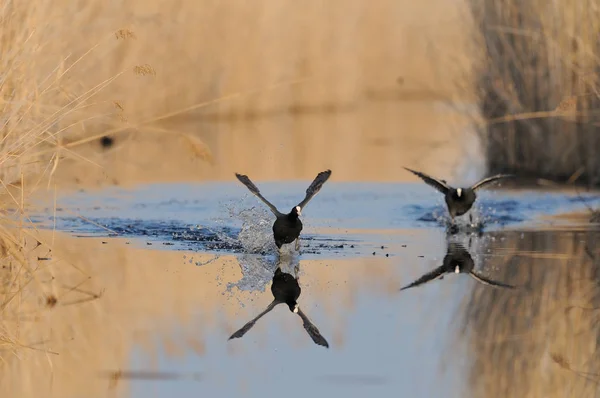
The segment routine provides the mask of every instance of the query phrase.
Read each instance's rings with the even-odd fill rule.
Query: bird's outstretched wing
[[[415,281],[408,285],[400,289],[400,291],[417,286],[442,277],[447,272],[446,267],[443,265],[425,274]]]
[[[414,174],[422,179],[425,183],[441,192],[441,193],[446,194],[450,190],[450,186],[447,185],[444,180],[439,180],[432,177],[424,173],[410,169],[411,168],[403,167],[408,171]]]
[[[252,193],[265,203],[276,216],[279,217],[283,215],[282,213],[278,211],[276,207],[266,199],[263,197],[259,190],[254,183],[250,180],[248,176],[235,173],[237,179],[245,185],[249,190]]]
[[[469,272],[469,274],[472,278],[481,283],[486,285],[510,289],[515,289],[515,286],[510,285],[499,282],[494,281],[477,274],[473,272]]]
[[[329,348],[329,345],[327,341],[320,333],[318,329],[302,311],[301,309],[298,309],[298,314],[301,318],[303,322],[303,326],[309,335],[316,344]]]
[[[324,184],[329,178],[331,175],[331,170],[325,170],[327,171],[320,172],[315,178],[306,191],[306,195],[304,199],[297,205],[302,209],[306,206],[311,199],[318,193]]]
[[[514,177],[514,175],[508,174],[500,174],[492,176],[483,179],[476,183],[471,187],[474,191],[484,186],[501,179]]]
[[[279,302],[275,299],[266,309],[253,319],[247,323],[241,328],[230,336],[229,340],[236,338],[240,338],[244,336],[254,325],[260,318],[272,310]]]

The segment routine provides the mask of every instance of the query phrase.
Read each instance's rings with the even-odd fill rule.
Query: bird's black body
[[[235,174],[239,181],[243,183],[252,193],[265,203],[276,217],[273,227],[274,240],[279,250],[284,244],[288,244],[296,241],[296,250],[299,250],[299,237],[303,227],[302,223],[300,219],[301,211],[315,195],[319,192],[323,185],[329,178],[331,174],[331,170],[327,170],[319,173],[307,189],[305,197],[298,205],[294,206],[288,214],[281,213],[276,207],[263,197],[256,185],[250,180],[248,176],[239,174]]]
[[[461,194],[462,195],[458,196],[458,191],[451,187],[445,195],[445,201],[450,214],[452,218],[463,215],[469,211],[476,200],[477,196],[474,190],[467,188],[461,190]]]
[[[469,275],[479,282],[491,286],[506,288],[515,288],[513,286],[498,282],[493,281],[477,274],[474,271],[475,264],[471,255],[463,245],[456,243],[450,243],[447,249],[447,253],[444,258],[441,266],[424,275],[412,283],[400,289],[402,290],[421,285],[436,279],[442,279],[447,273],[464,273]]]
[[[277,305],[283,303],[287,305],[291,312],[296,313],[300,316],[303,322],[303,326],[313,341],[317,344],[328,348],[329,346],[327,341],[320,333],[318,329],[300,309],[297,301],[301,293],[301,289],[299,285],[297,277],[288,273],[282,272],[279,266],[275,272],[272,280],[271,291],[274,299],[271,303],[263,312],[247,323],[240,329],[231,335],[229,339],[240,338],[244,336],[254,325],[260,318],[269,312]],[[298,269],[296,266],[295,271],[297,275]]]
[[[476,190],[488,184],[503,178],[513,177],[512,175],[500,174],[485,178],[470,187],[464,188],[455,188],[450,186],[443,180],[436,179],[424,173],[410,169],[405,167],[406,170],[414,174],[423,180],[427,184],[436,189],[444,195],[446,204],[451,217],[453,219],[458,216],[461,216],[468,212],[472,207],[477,198]]]
[[[303,228],[303,225],[299,217],[297,212],[293,209],[290,213],[281,217],[277,217],[273,225],[273,231],[276,247],[281,248],[285,244],[293,243],[299,236]]]

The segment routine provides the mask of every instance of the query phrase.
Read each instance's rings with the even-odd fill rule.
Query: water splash
[[[266,286],[272,279],[275,271],[277,267],[276,262],[273,257],[269,257],[255,254],[242,254],[237,257],[243,277],[239,281],[227,283],[227,291],[231,292],[233,288],[245,291],[264,291]]]
[[[475,203],[468,213],[455,218],[453,223],[445,204],[440,204],[430,207],[413,206],[414,211],[423,214],[416,220],[428,223],[433,223],[451,230],[455,232],[478,232],[487,227],[500,227],[526,220],[526,218],[523,214],[528,208],[523,206],[523,204],[511,199],[503,200],[491,200],[489,199],[484,202]]]
[[[244,208],[242,203],[235,201],[231,201],[223,204],[229,216],[227,222],[236,221],[241,223],[241,228],[236,238],[226,237],[223,238],[233,240],[240,245],[245,253],[270,253],[277,249],[273,237],[272,227],[274,220],[274,215],[262,206],[254,206],[250,208]],[[222,222],[222,220],[217,219],[216,222]]]
[[[249,291],[264,291],[266,286],[270,283],[273,277],[275,271],[279,266],[283,272],[294,275],[296,266],[299,270],[300,258],[296,253],[283,253],[279,255],[242,254],[238,256],[238,260],[243,277],[237,282],[230,282],[227,286],[227,291],[230,293],[235,286],[240,290]]]
[[[254,254],[260,254],[277,253],[278,251],[274,241],[272,227],[276,217],[267,209],[263,206],[257,205],[248,208],[246,203],[235,200],[220,202],[221,214],[227,214],[228,218],[218,217],[214,217],[210,220],[217,225],[222,226],[216,234],[220,239],[232,246],[240,248],[239,252]],[[227,229],[223,227],[233,224],[241,224],[240,228],[235,236],[226,233]],[[294,244],[282,246],[281,253],[292,253]],[[313,240],[309,238],[305,240]]]

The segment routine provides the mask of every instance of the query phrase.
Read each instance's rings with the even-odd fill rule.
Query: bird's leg
[[[298,273],[299,275],[299,265],[296,265],[294,268],[295,278],[297,281],[299,277]]]
[[[299,251],[300,247],[300,240],[299,236],[296,240],[295,245],[295,250],[298,251]]]
[[[473,217],[472,213],[469,213],[469,219],[471,227],[473,226]]]

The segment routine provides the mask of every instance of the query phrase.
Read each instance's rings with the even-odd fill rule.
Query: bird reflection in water
[[[436,279],[442,279],[446,274],[455,273],[466,273],[478,282],[490,286],[510,289],[514,289],[514,286],[488,279],[474,272],[475,264],[472,257],[467,249],[460,243],[448,242],[447,252],[443,260],[443,264],[437,268],[430,272],[425,274],[415,281],[399,290],[403,290],[421,285]]]
[[[318,329],[303,312],[300,308],[297,300],[302,292],[298,281],[299,263],[295,263],[293,267],[293,275],[282,270],[285,257],[293,258],[296,256],[281,256],[278,261],[277,267],[272,280],[271,291],[274,298],[267,308],[262,312],[229,337],[229,340],[243,337],[255,324],[259,319],[275,308],[278,304],[283,304],[287,305],[290,311],[299,315],[302,320],[304,328],[313,341],[318,345],[328,348],[329,346],[328,342],[320,333]]]

